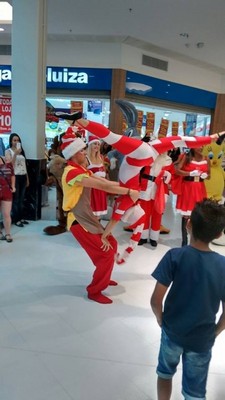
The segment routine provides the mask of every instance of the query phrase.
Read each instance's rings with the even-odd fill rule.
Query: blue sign
[[[112,70],[110,69],[77,68],[61,67],[52,67],[50,66],[46,68],[46,84],[47,88],[69,89],[82,90],[101,90],[110,91],[112,83]],[[0,86],[11,86],[12,75],[12,71],[11,66],[7,65],[0,65]]]
[[[127,71],[126,84],[126,92],[159,99],[170,102],[174,102],[212,109],[215,109],[217,95],[216,93],[163,80]],[[60,89],[87,90],[110,91],[112,84],[112,69],[82,68],[58,67],[49,66],[46,69],[46,84],[47,88]],[[0,87],[10,87],[12,78],[11,65],[0,65]]]
[[[126,78],[126,92],[159,99],[164,100],[169,102],[173,102],[187,104],[213,109],[215,108],[217,95],[216,93],[187,86],[180,84],[175,83],[168,81],[155,78],[128,71]]]

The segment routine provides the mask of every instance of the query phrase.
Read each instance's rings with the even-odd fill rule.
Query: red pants
[[[143,230],[141,237],[143,239],[151,239],[157,241],[158,241],[160,232],[160,227],[162,218],[162,214],[160,214],[156,211],[154,206],[155,202],[155,200],[144,200],[140,199],[140,204],[145,213],[145,222]]]
[[[86,252],[92,261],[96,269],[95,270],[93,276],[92,282],[87,286],[87,290],[88,294],[93,295],[99,293],[104,290],[108,287],[114,264],[115,259],[117,252],[117,242],[115,238],[111,235],[107,237],[108,240],[113,248],[106,251],[101,250],[102,243],[101,238],[101,234],[95,234],[88,232],[83,229],[81,225],[77,224],[71,226],[70,231]]]

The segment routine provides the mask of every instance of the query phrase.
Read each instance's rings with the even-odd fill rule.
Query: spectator
[[[88,162],[87,169],[93,172],[93,174],[99,177],[106,178],[106,172],[103,157],[100,153],[100,139],[95,136],[89,136],[87,154],[87,160]],[[98,189],[91,189],[91,206],[94,214],[97,218],[101,219],[101,215],[102,216],[107,214],[107,196],[106,192]]]
[[[15,191],[15,177],[12,163],[6,163],[3,157],[0,156],[0,208],[2,215],[3,219],[3,223],[5,231],[5,236],[0,230],[0,240],[5,240],[9,243],[13,241],[10,233],[11,225],[11,217],[12,199],[12,195]]]
[[[5,156],[6,162],[10,162],[13,164],[15,176],[15,184],[16,190],[13,194],[12,213],[12,220],[15,225],[19,227],[24,227],[24,225],[29,223],[23,217],[24,200],[26,188],[29,186],[29,180],[27,170],[25,153],[22,145],[20,136],[15,133],[11,133],[9,139],[9,148],[5,152]]]
[[[180,248],[175,248],[168,251],[158,265],[152,275],[157,281],[154,291],[151,297],[151,306],[162,332],[157,370],[158,380],[157,386],[158,400],[170,400],[172,391],[172,380],[182,356],[182,393],[185,399],[205,399],[208,370],[211,357],[211,352],[215,339],[225,328],[225,257],[213,251],[209,247],[210,242],[221,235],[225,227],[225,208],[212,200],[205,199],[195,205],[187,224],[190,235],[190,245]],[[216,324],[216,315],[222,304],[222,312]],[[167,293],[165,303],[164,298]]]

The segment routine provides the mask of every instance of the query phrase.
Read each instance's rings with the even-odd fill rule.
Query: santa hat
[[[62,137],[62,143],[61,147],[62,153],[65,159],[67,160],[69,159],[75,154],[86,147],[86,145],[84,141],[80,138],[77,138],[73,130],[70,126]]]
[[[91,144],[96,143],[100,143],[100,139],[96,136],[91,135],[90,137],[89,135],[88,143]]]

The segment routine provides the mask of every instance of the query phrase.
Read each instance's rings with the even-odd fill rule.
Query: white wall
[[[70,42],[58,41],[56,42],[48,42],[47,53],[47,64],[57,66],[70,66],[106,68],[119,68],[131,71],[182,84],[207,90],[218,93],[225,93],[225,78],[222,74],[193,65],[182,62],[181,61],[164,57],[127,45],[116,43],[102,43]],[[168,61],[168,71],[166,72],[153,68],[142,66],[142,54],[144,54]]]
[[[190,64],[174,59],[145,51],[131,46],[118,43],[104,43],[88,42],[66,41],[51,41],[49,40],[47,44],[47,65],[55,66],[105,68],[119,68],[166,80],[218,93],[225,93],[225,76],[217,72]],[[142,54],[144,54],[164,60],[168,62],[168,71],[166,72],[153,68],[142,66]],[[0,56],[0,64],[10,64],[12,59],[8,56]]]

